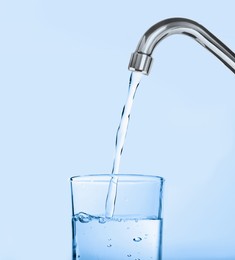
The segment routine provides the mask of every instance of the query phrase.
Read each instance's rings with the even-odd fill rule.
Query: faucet
[[[222,42],[215,36],[204,27],[196,22],[192,20],[184,18],[170,18],[161,21],[150,28],[145,33],[142,37],[138,45],[136,51],[132,55],[129,64],[129,70],[142,72],[143,74],[148,75],[152,64],[153,58],[151,57],[154,49],[158,44],[162,40],[168,36],[175,34],[184,34],[189,36],[193,38],[200,44],[207,49],[212,53],[222,62],[235,74],[235,53],[231,50]]]

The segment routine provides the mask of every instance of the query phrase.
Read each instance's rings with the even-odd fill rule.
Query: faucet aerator
[[[136,52],[132,54],[131,57],[129,64],[129,70],[134,71],[142,72],[143,74],[148,75],[151,67],[152,63],[153,60],[151,56],[141,53]]]

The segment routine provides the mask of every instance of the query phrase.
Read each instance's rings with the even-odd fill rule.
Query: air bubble
[[[127,257],[131,257],[133,255],[129,254],[128,253]]]
[[[106,218],[102,217],[99,218],[99,223],[102,224],[106,223]]]
[[[82,223],[88,223],[92,220],[92,216],[89,215],[85,213],[82,212],[78,214],[78,220]]]
[[[112,247],[112,244],[108,244],[107,247]]]
[[[135,242],[139,242],[143,239],[141,237],[137,237],[132,240]]]

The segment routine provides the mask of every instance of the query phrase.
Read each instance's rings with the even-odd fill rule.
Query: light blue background
[[[114,153],[114,141],[122,107],[126,99],[129,76],[128,65],[130,54],[134,51],[141,36],[150,26],[164,18],[179,16],[191,18],[204,25],[235,51],[234,0],[217,1],[207,0],[123,1],[25,0],[0,1],[0,120],[1,124],[0,133],[0,260],[70,259],[71,242],[69,177],[77,174],[110,172]],[[235,206],[234,202],[235,166],[235,75],[208,52],[191,39],[184,36],[172,36],[160,44],[154,55],[155,60],[149,77],[144,77],[137,92],[121,165],[121,173],[136,173],[157,174],[166,178],[164,214],[164,255],[166,260],[197,259],[235,259]]]

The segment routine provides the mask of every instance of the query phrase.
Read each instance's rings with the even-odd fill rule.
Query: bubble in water
[[[108,241],[111,241],[113,239],[109,238]]]
[[[108,244],[107,247],[112,247],[112,244]]]
[[[131,257],[133,255],[129,254],[128,253],[127,257]]]
[[[99,223],[102,224],[106,223],[106,218],[102,217],[99,218]]]
[[[137,237],[133,239],[133,241],[138,242],[139,242],[143,239],[141,237]]]
[[[82,212],[78,214],[78,220],[82,223],[88,223],[92,220],[92,216],[89,215],[85,213]]]

